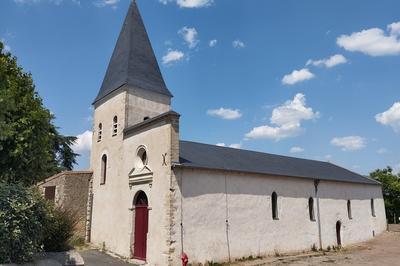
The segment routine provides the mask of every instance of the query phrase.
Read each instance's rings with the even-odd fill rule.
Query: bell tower
[[[166,207],[171,193],[170,182],[172,175],[171,165],[179,160],[179,115],[171,110],[172,95],[166,86],[135,0],[130,5],[101,86],[93,103],[94,109],[94,123],[91,158],[91,168],[93,172],[92,201],[91,236],[92,242],[125,257],[134,257],[147,260],[150,265],[167,265],[170,251],[167,239],[170,237],[170,210]],[[148,200],[149,208],[146,213],[148,217],[145,229],[133,227],[136,223],[136,218],[133,214],[137,206],[132,204],[137,202],[137,195],[144,194]],[[139,235],[143,236],[140,241],[134,238]]]
[[[95,110],[100,106],[106,104],[112,98],[121,93],[125,93],[124,112],[124,123],[122,126],[125,128],[141,122],[147,119],[168,111],[171,109],[170,107],[172,95],[166,86],[161,73],[142,19],[135,0],[133,0],[130,5],[110,61],[101,87],[93,103]]]

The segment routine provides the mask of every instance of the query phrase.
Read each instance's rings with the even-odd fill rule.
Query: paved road
[[[87,250],[79,252],[83,258],[85,262],[85,266],[110,266],[108,265],[117,266],[134,266],[134,264],[130,264],[108,255],[100,252],[96,250]]]

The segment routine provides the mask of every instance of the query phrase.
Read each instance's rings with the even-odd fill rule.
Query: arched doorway
[[[341,241],[341,222],[339,221],[338,220],[336,224],[336,228],[337,244],[340,248],[342,244]]]
[[[143,191],[139,191],[137,195],[134,202],[135,206],[135,210],[134,215],[135,219],[134,226],[134,232],[133,253],[133,257],[140,260],[146,260],[147,241],[148,223],[148,200],[146,195]]]

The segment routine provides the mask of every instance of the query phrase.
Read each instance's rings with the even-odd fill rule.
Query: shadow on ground
[[[84,250],[86,251],[81,251],[80,253],[83,258],[85,262],[85,266],[111,266],[109,265],[116,266],[136,266],[133,264],[131,264],[118,259],[96,250]]]

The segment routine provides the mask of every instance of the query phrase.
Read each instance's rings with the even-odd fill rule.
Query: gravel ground
[[[370,241],[349,247],[337,252],[329,252],[325,253],[319,252],[315,252],[293,256],[273,257],[268,257],[263,259],[238,263],[234,264],[235,265],[251,266],[262,265],[316,265],[361,265],[381,266],[390,265],[400,265],[400,232],[386,232]]]

